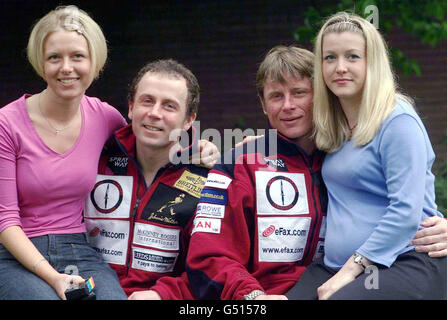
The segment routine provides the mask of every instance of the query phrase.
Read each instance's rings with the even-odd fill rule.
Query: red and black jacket
[[[90,242],[117,273],[122,287],[129,296],[133,291],[154,290],[164,299],[194,299],[189,286],[185,271],[185,262],[192,223],[192,218],[208,173],[208,169],[189,164],[177,164],[169,163],[159,170],[151,185],[147,186],[136,158],[135,139],[131,124],[115,132],[113,141],[105,150],[100,160],[97,182],[86,203],[85,218]],[[178,159],[188,159],[197,144],[194,138],[194,143],[177,153]]]
[[[284,294],[294,285],[309,264],[316,258],[323,255],[325,220],[327,204],[327,192],[321,176],[321,169],[324,153],[317,151],[308,156],[300,147],[287,139],[274,133],[273,132],[223,155],[220,163],[210,171],[196,211],[187,260],[187,271],[189,280],[194,293],[198,299],[227,299],[238,300],[254,290],[261,290],[271,294]]]

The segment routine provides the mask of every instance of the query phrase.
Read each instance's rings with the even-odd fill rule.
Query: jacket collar
[[[321,159],[324,157],[325,153],[315,148],[311,154],[308,154],[304,149],[294,142],[280,133],[277,129],[274,128],[268,123],[269,130],[273,130],[272,134],[266,133],[265,138],[266,136],[266,141],[267,145],[274,142],[276,139],[277,147],[277,152],[285,156],[300,156],[304,158],[307,163],[311,165],[314,163],[313,159]]]
[[[115,141],[118,145],[122,152],[128,156],[136,160],[136,138],[133,132],[131,123],[126,126],[115,131],[114,136]],[[196,130],[193,125],[181,138],[180,143],[181,146],[180,149],[176,152],[175,156],[179,159],[188,159],[193,154],[199,152],[198,144],[198,140]],[[174,161],[175,164],[179,161]]]

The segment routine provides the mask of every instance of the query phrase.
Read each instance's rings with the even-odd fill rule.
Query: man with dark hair
[[[183,65],[171,59],[161,60],[149,63],[139,70],[129,86],[127,97],[128,101],[133,103],[134,101],[138,85],[143,77],[149,72],[156,74],[161,74],[175,78],[182,78],[186,80],[187,96],[186,104],[187,106],[187,116],[198,113],[198,109],[200,100],[200,88],[197,79],[192,72]]]
[[[86,203],[85,216],[90,242],[117,273],[121,284],[130,299],[193,299],[184,268],[193,213],[198,202],[201,190],[205,183],[208,169],[187,163],[173,164],[171,157],[186,153],[190,155],[197,146],[197,142],[192,124],[196,117],[199,103],[199,86],[196,77],[183,65],[173,60],[161,60],[150,63],[142,68],[130,85],[128,97],[129,108],[128,117],[132,120],[131,124],[115,132],[113,139],[104,151],[100,161],[97,182]],[[187,131],[192,144],[180,146],[176,132]]]

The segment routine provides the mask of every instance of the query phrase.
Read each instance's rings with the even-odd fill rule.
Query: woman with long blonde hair
[[[434,177],[430,170],[435,157],[427,132],[410,99],[398,92],[389,60],[385,42],[373,25],[357,15],[341,12],[329,18],[322,27],[315,41],[314,94],[314,134],[317,147],[327,152],[322,171],[323,177],[328,189],[328,208],[324,259],[311,264],[294,289],[293,297],[309,299],[443,299],[447,288],[445,272],[447,258],[433,258],[424,253],[416,252],[409,244],[417,231],[420,223],[426,218],[436,216],[442,217],[434,201]],[[370,272],[377,272],[378,283],[367,283],[368,274],[363,272],[368,268]]]

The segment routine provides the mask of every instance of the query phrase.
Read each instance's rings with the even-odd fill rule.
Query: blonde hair
[[[105,38],[101,29],[97,23],[85,12],[75,6],[61,6],[51,11],[39,20],[34,26],[32,30],[28,41],[27,52],[28,60],[38,75],[44,78],[43,61],[43,47],[45,40],[50,33],[60,30],[73,31],[83,35],[87,41],[92,66],[91,71],[92,78],[97,78],[104,66],[107,59],[107,46]]]
[[[305,49],[300,48],[293,45],[289,46],[284,46],[280,45],[272,48],[267,54],[258,69],[256,77],[256,86],[257,92],[262,104],[264,105],[263,91],[266,81],[277,81],[281,83],[285,82],[284,76],[288,74],[295,78],[308,77],[311,81],[313,74],[314,57],[313,53]]]
[[[386,44],[382,37],[372,24],[359,16],[345,12],[341,12],[332,16],[324,23],[316,38],[314,51],[315,55],[314,90],[314,135],[316,144],[318,148],[327,152],[333,152],[339,149],[348,138],[350,133],[349,125],[341,107],[339,100],[328,88],[324,81],[322,73],[322,47],[324,36],[330,33],[352,32],[362,35],[365,41],[366,67],[366,76],[359,111],[358,120],[355,133],[352,137],[356,146],[366,145],[374,138],[382,123],[391,113],[394,109],[397,96],[409,100],[397,92],[393,73],[391,68]]]

